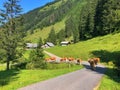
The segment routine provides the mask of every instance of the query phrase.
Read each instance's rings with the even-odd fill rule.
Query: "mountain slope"
[[[48,39],[49,32],[54,28],[56,32],[56,37],[54,37],[56,40],[54,44],[57,43],[59,43],[64,40],[69,39],[75,43],[76,43],[82,40],[85,40],[93,38],[97,36],[101,36],[115,32],[120,32],[120,25],[119,27],[120,21],[120,2],[117,0],[108,0],[110,1],[102,0],[55,0],[55,2],[49,3],[43,7],[39,8],[36,9],[24,15],[25,19],[24,29],[28,32],[28,36],[24,39],[33,42],[37,42],[37,41],[40,36],[43,40],[45,39],[48,41],[52,42],[52,40]],[[61,32],[58,31],[63,31]]]
[[[31,11],[24,15],[25,19],[25,26],[24,24],[25,29],[28,33],[27,37],[25,37],[25,40],[28,41],[37,42],[37,41],[40,36],[43,40],[47,38],[49,33],[51,29],[51,28],[55,27],[54,28],[57,34],[60,30],[65,29],[65,24],[67,19],[71,16],[75,17],[76,19],[80,17],[77,17],[80,15],[80,11],[83,5],[84,6],[86,4],[86,0],[58,0],[54,2],[46,5],[44,7],[38,8],[32,11]],[[34,19],[31,19],[32,18]]]

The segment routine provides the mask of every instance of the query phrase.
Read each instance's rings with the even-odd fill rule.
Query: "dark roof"
[[[51,47],[56,46],[54,44],[50,42],[46,42],[47,45]]]

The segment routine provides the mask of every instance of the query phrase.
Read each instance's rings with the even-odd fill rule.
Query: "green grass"
[[[23,57],[27,60],[29,59],[30,52],[33,50],[25,50],[24,55],[23,53]],[[50,56],[45,53],[44,54],[44,58],[49,58]]]
[[[73,44],[66,46],[57,46],[52,48],[46,49],[48,51],[61,57],[68,56],[68,57],[70,56],[75,57],[79,57],[84,60],[86,60],[91,57],[98,56],[96,57],[101,57],[103,59],[105,58],[105,55],[107,56],[109,56],[113,54],[118,52],[119,54],[120,48],[120,33],[116,34],[112,34],[101,37],[94,38],[90,40],[84,41],[78,42],[80,43]],[[108,57],[107,57],[107,58],[111,59]],[[105,54],[104,56],[103,54],[104,54]]]
[[[26,40],[24,41],[38,42],[39,38],[41,37],[43,40],[47,38],[52,28],[54,27],[55,32],[58,33],[60,30],[65,28],[65,19],[64,19],[61,21],[56,23],[56,24],[46,27],[45,27],[41,30],[42,29],[38,29],[34,30],[34,34],[30,35],[32,34],[28,35],[26,36],[28,37],[23,38]]]
[[[120,90],[120,77],[117,77],[115,73],[115,72],[112,67],[108,67],[107,71],[101,81],[100,86],[98,89],[99,90]]]
[[[78,70],[81,68],[82,68],[82,66],[76,65],[75,66],[68,68],[59,69],[45,70],[19,70],[21,71],[17,70],[3,71],[2,69],[0,72],[0,90],[15,90],[19,88],[33,83],[38,82],[49,79],[54,77],[59,76],[63,74],[65,74],[73,71]],[[60,67],[57,68],[61,68],[61,64]]]
[[[3,70],[5,70],[6,66],[6,64],[0,64],[0,71]]]
[[[82,41],[78,43],[72,45],[66,46],[62,47],[64,46],[58,46],[51,48],[45,50],[48,51],[61,57],[65,57],[64,56],[68,57],[70,56],[75,57],[79,57],[84,60],[87,60],[88,58],[95,57],[99,57],[101,58],[101,62],[103,63],[110,64],[110,65],[108,66],[112,66],[112,64],[109,63],[112,63],[112,61],[117,60],[117,57],[120,56],[120,33],[116,33],[118,34],[112,34],[101,37],[97,37],[86,41]],[[101,79],[101,83],[99,89],[100,90],[120,90],[120,78],[118,77],[117,76],[114,71],[113,67],[108,67],[107,71],[104,76],[102,80]]]

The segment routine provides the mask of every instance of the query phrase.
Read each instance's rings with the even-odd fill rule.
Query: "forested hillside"
[[[48,37],[51,30],[54,29],[56,33],[56,38],[57,38],[56,40],[60,42],[61,41],[65,39],[66,38],[72,37],[70,36],[73,34],[71,34],[71,30],[67,30],[68,29],[69,29],[67,25],[68,24],[69,26],[69,20],[70,22],[69,18],[73,17],[74,18],[78,20],[74,21],[74,23],[76,23],[77,28],[78,26],[78,21],[80,13],[82,7],[87,3],[86,0],[55,0],[55,2],[49,3],[47,4],[43,7],[38,8],[32,11],[31,11],[24,15],[24,20],[25,18],[24,23],[25,23],[24,26],[25,31],[28,31],[28,34],[26,38],[24,38],[28,41],[32,41],[33,42],[38,40],[35,40],[40,38],[38,37],[42,37],[42,39],[47,39],[47,37]],[[44,34],[41,34],[41,32],[44,33]],[[44,36],[45,33],[46,37]],[[72,30],[74,28],[73,26]],[[64,33],[64,34],[62,33],[63,31]],[[39,36],[38,34],[39,32]],[[70,35],[68,35],[69,33]],[[66,28],[66,31],[65,29]],[[59,32],[60,31],[62,32]],[[32,37],[34,38],[31,38]],[[64,38],[61,38],[62,37]]]
[[[41,7],[29,12],[28,13],[24,15],[25,20],[24,21],[24,29],[29,32],[30,35],[25,39],[27,40],[34,41],[35,39],[39,39],[37,38],[30,38],[32,34],[32,37],[38,33],[43,33],[36,37],[41,37],[47,41],[55,41],[54,43],[56,44],[66,39],[67,38],[71,38],[70,40],[74,41],[74,43],[79,42],[79,41],[89,39],[98,36],[104,35],[115,32],[119,32],[120,30],[120,25],[119,27],[120,21],[120,1],[118,0],[55,0],[54,2],[46,4],[44,7]],[[52,34],[53,35],[55,40],[51,39],[51,34],[49,34],[51,31],[54,32],[55,35]],[[46,37],[44,36],[44,32],[43,30],[47,31]],[[57,25],[57,23],[61,23],[61,26]],[[49,30],[47,29],[49,26]]]

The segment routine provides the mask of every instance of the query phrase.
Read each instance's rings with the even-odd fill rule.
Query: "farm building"
[[[71,43],[68,41],[62,41],[61,44],[61,46],[66,46]]]
[[[38,44],[36,43],[26,43],[26,48],[31,49],[33,49],[38,47]]]
[[[48,48],[56,46],[54,44],[50,42],[46,42],[45,45],[42,46],[42,48]]]

